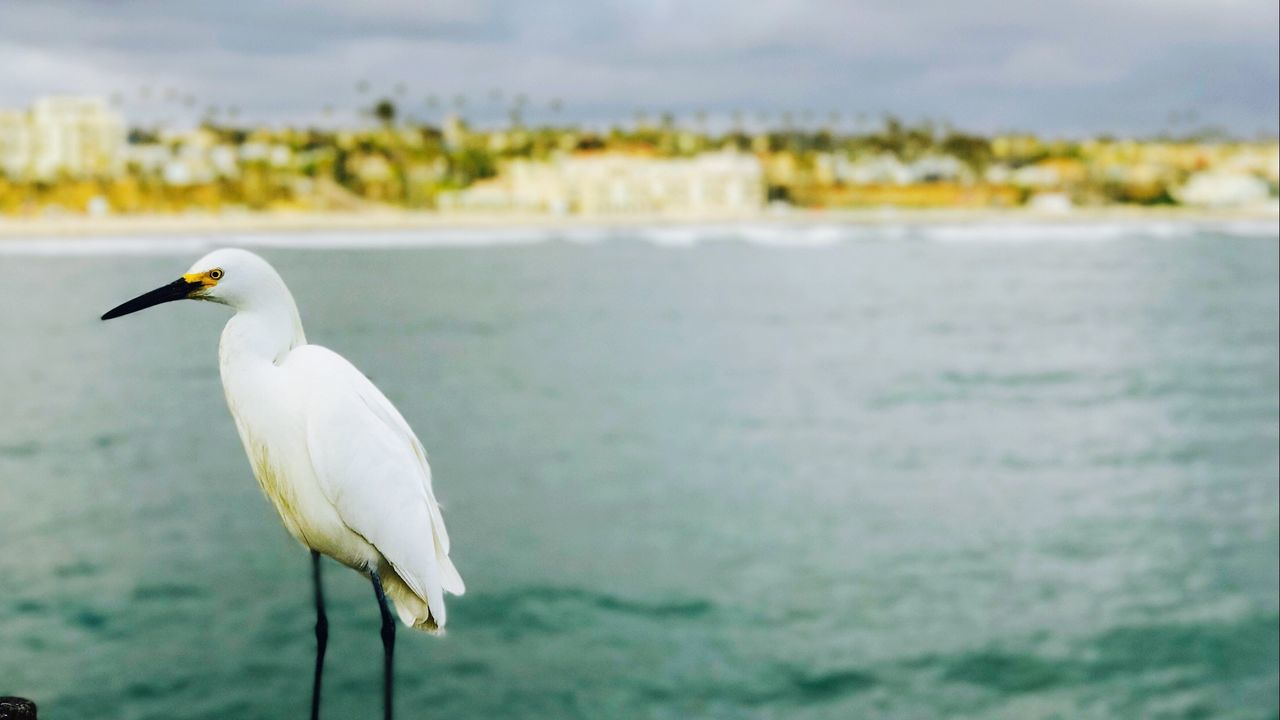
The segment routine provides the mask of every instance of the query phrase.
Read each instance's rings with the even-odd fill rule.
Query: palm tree
[[[376,102],[372,110],[373,115],[385,126],[389,126],[394,123],[397,115],[397,110],[396,106],[392,100],[388,98],[384,98]]]

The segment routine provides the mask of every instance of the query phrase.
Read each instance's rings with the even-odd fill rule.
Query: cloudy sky
[[[400,104],[426,116],[428,94],[448,100],[463,92],[470,116],[497,118],[517,92],[529,96],[528,119],[538,120],[552,97],[564,100],[563,117],[596,121],[630,119],[636,111],[712,114],[806,112],[823,119],[838,111],[843,123],[893,112],[908,119],[933,118],[976,130],[1022,129],[1053,133],[1140,133],[1212,124],[1249,136],[1277,131],[1280,76],[1276,0],[1069,0],[1018,2],[1011,0],[425,0],[260,0],[249,4],[204,0],[0,0],[0,107],[22,107],[38,96],[53,93],[121,93],[130,118],[194,116],[209,105],[238,106],[245,118],[286,121],[318,120],[326,103],[344,111],[405,84]],[[169,88],[194,98],[191,111],[163,98]],[[356,88],[362,79],[373,86],[366,94]]]

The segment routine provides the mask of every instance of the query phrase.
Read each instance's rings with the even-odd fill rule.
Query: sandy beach
[[[1275,222],[1280,217],[1276,204],[1261,207],[1222,209],[1123,207],[1080,209],[1065,213],[1049,213],[1023,209],[999,210],[926,210],[893,208],[837,211],[796,209],[717,215],[608,215],[478,214],[388,210],[373,212],[297,213],[199,213],[164,215],[77,216],[0,218],[0,240],[63,237],[104,237],[251,232],[274,233],[282,232],[383,231],[477,229],[685,226],[736,224],[771,225],[795,224],[880,225],[981,224],[1025,223],[1063,225],[1108,222]]]

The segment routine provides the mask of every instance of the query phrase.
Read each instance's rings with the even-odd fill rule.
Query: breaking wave
[[[264,249],[300,250],[417,249],[424,247],[492,247],[540,245],[557,242],[584,245],[609,242],[637,241],[660,247],[695,247],[708,243],[741,244],[766,247],[829,247],[844,243],[900,241],[968,243],[1108,242],[1126,240],[1176,240],[1195,237],[1280,238],[1280,226],[1273,220],[1196,220],[1187,223],[1174,220],[1115,220],[1111,222],[1030,220],[991,220],[982,222],[856,223],[767,223],[574,225],[570,227],[379,229],[372,231],[318,231],[215,233],[190,236],[27,238],[0,241],[0,255],[190,255],[227,245]]]
[[[1080,221],[994,220],[971,222],[757,222],[706,224],[643,224],[510,227],[477,227],[377,230],[234,232],[178,237],[158,235],[144,236],[0,239],[0,255],[58,256],[79,255],[190,255],[228,244],[250,248],[330,250],[418,248],[470,248],[535,245],[548,243],[593,244],[623,241],[638,241],[665,248],[690,248],[709,243],[749,245],[776,248],[818,248],[858,242],[909,241],[967,243],[1110,242],[1122,240],[1181,239],[1203,236],[1238,238],[1280,238],[1280,228],[1274,220],[1186,221],[1161,220],[1123,221]]]

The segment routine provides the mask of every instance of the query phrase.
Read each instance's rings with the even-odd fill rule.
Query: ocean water
[[[96,319],[108,307],[176,276],[204,249],[225,243],[256,247],[277,265],[297,296],[310,339],[349,356],[401,408],[427,446],[468,595],[449,600],[449,634],[439,639],[402,630],[396,652],[399,718],[1276,718],[1280,713],[1279,278],[1276,223],[1202,224],[665,227],[658,228],[0,241],[0,691],[35,698],[45,719],[305,718],[314,645],[307,554],[288,537],[252,480],[222,398],[215,353],[224,307],[179,302],[105,324]],[[331,627],[324,717],[376,717],[382,657],[376,607],[366,581],[331,562],[325,567]]]

